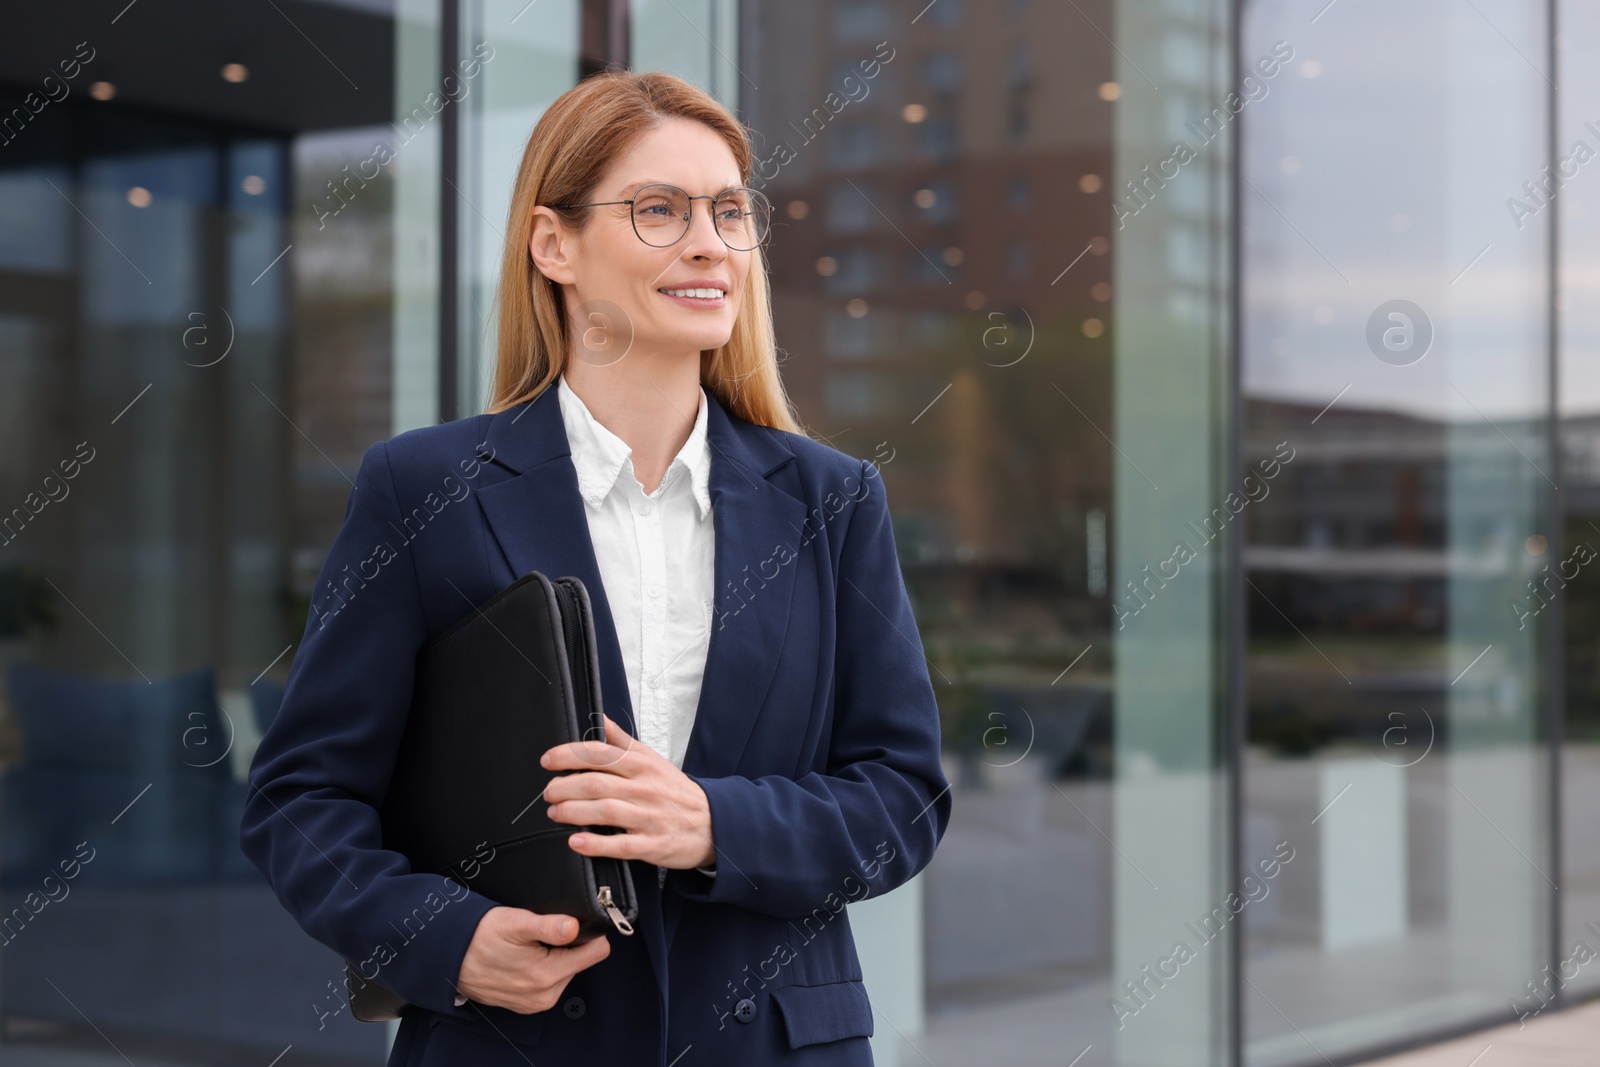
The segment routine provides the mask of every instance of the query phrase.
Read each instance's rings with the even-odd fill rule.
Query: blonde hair
[[[561,288],[544,282],[528,251],[534,207],[587,202],[604,172],[638,136],[674,117],[700,122],[722,137],[732,151],[743,181],[748,181],[754,159],[746,129],[713,97],[673,74],[613,70],[593,75],[561,95],[543,114],[529,137],[514,185],[498,289],[498,350],[487,413],[496,413],[539,395],[563,373],[568,355],[568,323]],[[723,346],[701,353],[701,383],[728,411],[750,422],[804,434],[779,373],[766,262],[762,248],[753,252],[749,278],[731,336]]]

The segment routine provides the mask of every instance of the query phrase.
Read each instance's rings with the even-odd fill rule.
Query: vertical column
[[[1453,269],[1436,283],[1437,298],[1449,313],[1439,332],[1451,412],[1447,440],[1446,511],[1449,554],[1448,843],[1450,976],[1456,989],[1496,1005],[1521,994],[1524,981],[1539,979],[1546,961],[1548,898],[1556,873],[1546,869],[1546,764],[1538,738],[1542,609],[1520,618],[1512,604],[1532,608],[1561,597],[1562,580],[1544,537],[1544,497],[1556,489],[1547,450],[1548,234],[1553,212],[1512,224],[1506,200],[1547,162],[1547,82],[1519,56],[1539,56],[1546,27],[1544,7],[1502,1],[1483,5],[1481,17],[1448,23],[1449,119],[1443,164],[1446,232],[1440,235]],[[1484,33],[1484,19],[1499,29]]]
[[[1230,277],[1228,249],[1232,135],[1229,123],[1212,121],[1204,141],[1185,125],[1223,106],[1231,29],[1230,5],[1212,0],[1124,0],[1116,5],[1116,115],[1114,127],[1114,430],[1117,449],[1111,587],[1115,652],[1115,738],[1112,1011],[1116,1016],[1116,1061],[1125,1064],[1210,1065],[1225,1059],[1229,927],[1224,869],[1229,837],[1218,741],[1222,734],[1225,630],[1221,608],[1229,539],[1239,534],[1227,521],[1224,469]]]
[[[408,146],[394,154],[393,357],[391,404],[393,433],[436,423],[440,413],[439,335],[440,254],[439,229],[441,156],[438,124],[424,121],[428,111],[416,112],[436,83],[439,70],[440,0],[395,0],[394,114],[395,147]],[[385,1024],[387,1048],[392,1048],[400,1024],[397,1019]]]
[[[439,73],[440,0],[397,0],[395,15],[395,142],[394,169],[394,272],[392,412],[394,433],[436,423],[440,408],[439,354],[440,242],[439,222],[441,175],[440,132],[424,102],[436,89]]]
[[[456,331],[461,415],[481,412],[486,404],[497,350],[496,296],[513,186],[528,139],[546,106],[579,80],[584,0],[542,0],[534,5],[496,3],[491,0],[461,0],[461,30],[457,64],[460,131],[455,196],[458,208],[458,327]]]
[[[629,66],[630,38],[630,6],[628,0],[581,0],[580,13],[579,79],[584,78],[613,66],[624,67]]]
[[[629,36],[629,64],[633,69],[670,72],[697,84],[730,108],[736,107],[741,93],[751,91],[734,58],[738,53],[739,17],[737,0],[632,0]]]
[[[448,421],[465,414],[461,406],[459,351],[460,261],[460,112],[458,108],[443,106],[440,113],[439,262],[438,360],[439,366],[439,421]],[[455,83],[457,58],[460,54],[461,0],[440,0],[439,81],[442,92]]]

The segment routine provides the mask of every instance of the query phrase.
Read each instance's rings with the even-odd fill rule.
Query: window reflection
[[[361,450],[391,433],[394,189],[383,168],[361,168],[377,140],[392,140],[394,30],[383,4],[289,4],[294,19],[328,42],[329,62],[316,57],[288,20],[269,21],[248,62],[177,62],[170,42],[186,41],[187,56],[238,58],[237,41],[203,4],[136,10],[119,23],[120,43],[86,64],[81,89],[39,113],[0,159],[0,518],[5,546],[0,572],[0,1019],[7,1063],[106,1062],[268,1062],[290,1042],[324,1062],[374,1062],[384,1051],[383,1027],[321,1026],[306,1006],[324,998],[337,1016],[342,961],[300,930],[237,846],[246,770],[254,741],[273,718],[310,603],[313,577],[341,519]],[[72,6],[34,11],[25,36],[30,61],[53,61],[84,37],[84,13]],[[0,90],[0,114],[23,105],[20,92]]]
[[[1243,211],[1244,465],[1287,442],[1294,456],[1247,515],[1245,693],[1248,725],[1243,773],[1246,856],[1280,835],[1293,835],[1302,854],[1277,882],[1276,906],[1245,925],[1244,1047],[1249,1064],[1295,1063],[1342,1055],[1475,1019],[1497,1019],[1544,963],[1550,892],[1546,758],[1539,746],[1546,629],[1521,624],[1511,607],[1550,558],[1547,525],[1548,282],[1545,233],[1508,224],[1504,198],[1541,164],[1546,85],[1507,42],[1538,50],[1547,30],[1541,11],[1500,8],[1494,44],[1451,19],[1442,4],[1364,13],[1361,24],[1318,22],[1315,37],[1271,5],[1255,5],[1244,27],[1244,54],[1264,55],[1286,40],[1295,54],[1245,113]],[[1420,33],[1448,39],[1450,58],[1419,77],[1410,59],[1375,43]],[[1470,147],[1448,131],[1465,114],[1497,151]],[[1455,72],[1470,69],[1485,95],[1463,93]],[[1387,145],[1393,151],[1351,152],[1354,144]]]

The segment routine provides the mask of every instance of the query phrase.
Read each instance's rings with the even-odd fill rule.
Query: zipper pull
[[[613,901],[611,887],[607,885],[601,885],[597,894],[598,901],[610,917],[618,931],[626,935],[632,935],[634,929]]]

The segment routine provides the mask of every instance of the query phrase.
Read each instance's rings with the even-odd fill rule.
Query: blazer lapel
[[[520,476],[481,487],[476,499],[511,568],[513,580],[536,569],[551,578],[577,576],[588,590],[595,619],[603,705],[608,715],[637,737],[626,679],[612,617],[601,579],[555,390],[552,386],[533,400],[500,413],[492,420],[483,446],[496,462]]]
[[[730,416],[708,389],[711,405],[707,424],[712,455],[709,482],[714,530],[714,588],[709,649],[695,719],[682,769],[685,773],[711,777],[736,775],[786,639],[806,505],[770,479],[795,456],[777,432]]]

